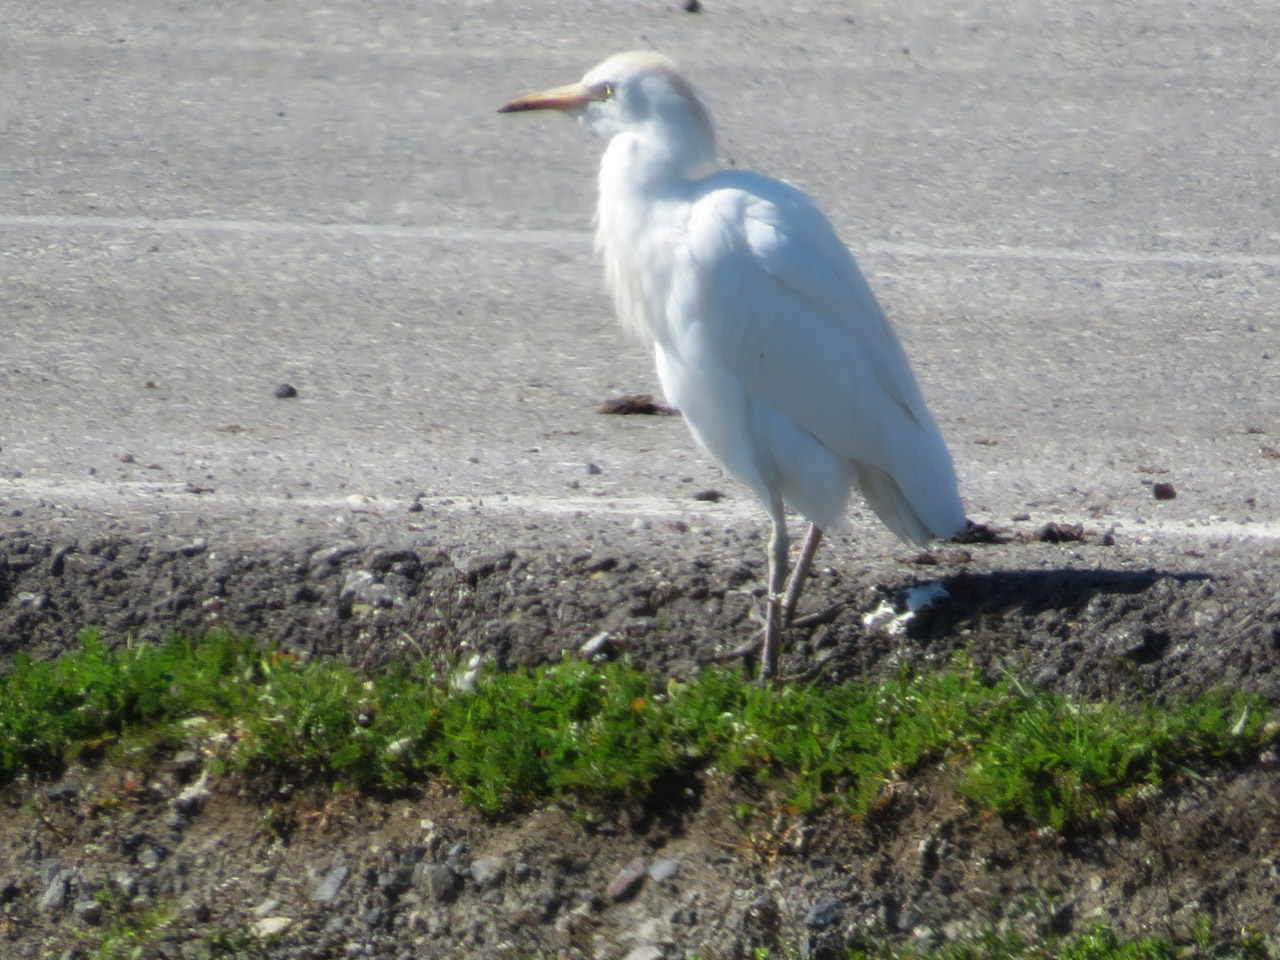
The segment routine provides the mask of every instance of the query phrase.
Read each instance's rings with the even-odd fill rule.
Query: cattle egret
[[[607,141],[599,171],[596,243],[621,324],[639,334],[653,350],[658,377],[669,402],[680,409],[696,442],[760,497],[772,521],[761,679],[777,677],[781,630],[791,619],[822,531],[842,522],[854,487],[891,531],[921,545],[932,537],[951,538],[967,525],[952,459],[921,393],[899,340],[847,248],[811,199],[793,186],[749,172],[713,169],[717,145],[709,112],[669,60],[652,52],[616,54],[588,72],[580,82],[515,99],[499,112],[554,110],[570,115]],[[787,504],[810,521],[809,534],[788,584]]]

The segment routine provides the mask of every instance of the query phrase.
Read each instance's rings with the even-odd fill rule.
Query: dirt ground
[[[1006,925],[1033,934],[1081,932],[1100,919],[1123,929],[1192,936],[1198,923],[1228,940],[1248,928],[1280,938],[1280,766],[1268,751],[1241,768],[1184,778],[1090,833],[1062,836],[1033,824],[980,814],[956,796],[942,768],[890,786],[882,808],[862,820],[829,812],[803,820],[753,786],[701,777],[664,786],[654,807],[580,810],[554,806],[487,820],[435,784],[398,798],[336,795],[286,783],[204,782],[197,757],[182,754],[145,778],[103,769],[69,769],[59,782],[16,782],[0,793],[0,952],[11,957],[84,957],[125,923],[152,922],[143,956],[386,957],[745,957],[753,946],[782,947],[816,959],[886,936],[923,945]],[[274,550],[211,537],[174,543],[118,530],[74,542],[40,530],[0,536],[0,658],[56,655],[84,624],[97,624],[109,642],[224,625],[310,656],[336,656],[370,669],[390,659],[492,659],[502,666],[547,662],[592,641],[609,656],[624,654],[656,675],[689,675],[751,637],[761,594],[762,542],[731,527],[691,530],[679,523],[640,535],[610,530],[531,548],[494,541],[438,542],[425,535],[399,542],[318,537]],[[961,650],[987,669],[1011,671],[1026,683],[1078,696],[1166,700],[1225,685],[1280,700],[1280,549],[1250,542],[1112,536],[1106,529],[1058,527],[1025,518],[974,542],[943,545],[930,553],[836,543],[821,557],[802,606],[816,623],[790,633],[784,671],[828,684],[944,662]],[[908,617],[913,588],[934,583],[946,594]]]

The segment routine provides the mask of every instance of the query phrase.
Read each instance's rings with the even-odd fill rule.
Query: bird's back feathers
[[[829,223],[804,194],[785,184],[750,174],[726,172],[702,180],[688,207],[687,226],[674,252],[664,325],[676,331],[676,346],[705,338],[698,349],[713,350],[741,382],[750,405],[774,410],[844,465],[847,483],[855,483],[878,516],[899,536],[916,542],[955,535],[966,523],[950,455],[922,396],[900,342],[853,259]],[[775,472],[793,504],[822,527],[844,513],[844,499],[812,492],[806,473],[824,477],[831,468],[817,457],[797,459],[790,448],[761,466],[762,473]]]

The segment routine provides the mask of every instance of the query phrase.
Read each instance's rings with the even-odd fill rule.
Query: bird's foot
[[[748,668],[753,667],[755,659],[762,648],[768,625],[767,614],[767,604],[771,598],[766,597],[766,604],[763,609],[759,603],[753,603],[750,612],[750,617],[760,626],[748,641],[742,645],[726,653],[719,655],[715,661],[720,665],[725,665],[740,660],[744,661]]]
[[[758,654],[763,644],[764,630],[760,630],[755,633],[752,638],[742,645],[726,653],[721,654],[716,658],[716,662],[721,665],[726,665],[737,660],[744,660],[753,661]]]
[[[742,660],[749,670],[754,667],[755,659],[761,651],[768,629],[768,611],[771,604],[780,603],[782,598],[777,595],[766,595],[764,605],[753,603],[749,615],[759,626],[750,639],[740,646],[717,657],[716,661],[720,666]],[[783,619],[784,628],[787,621]]]
[[[760,628],[745,643],[730,651],[719,655],[716,659],[717,664],[726,665],[738,661],[744,661],[749,668],[754,666],[755,659],[759,654],[762,648],[766,632],[767,621],[758,608],[753,608],[752,617],[760,624]],[[818,611],[793,619],[783,616],[783,629],[805,629],[833,622],[845,606],[841,603],[835,603]]]
[[[844,608],[845,604],[837,602],[827,607],[796,619],[784,620],[784,626],[802,629],[822,625],[833,622]]]

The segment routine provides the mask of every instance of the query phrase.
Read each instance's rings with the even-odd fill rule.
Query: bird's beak
[[[498,113],[506,113],[549,109],[563,111],[577,109],[585,106],[592,98],[589,91],[579,82],[527,95],[514,100],[499,108]]]

